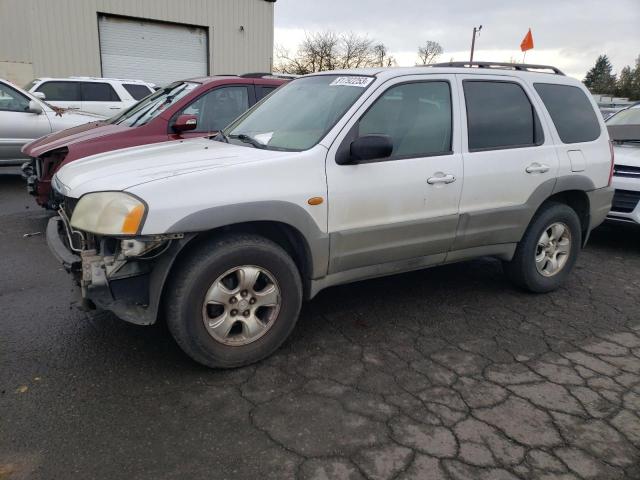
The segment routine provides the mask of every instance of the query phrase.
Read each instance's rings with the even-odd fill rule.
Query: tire
[[[177,268],[172,274],[165,296],[165,309],[168,328],[183,351],[197,362],[212,368],[234,368],[254,363],[272,354],[286,339],[294,327],[298,317],[302,300],[302,284],[299,272],[292,258],[277,244],[261,236],[246,234],[233,234],[199,244]],[[264,292],[276,288],[278,306],[258,307],[246,307],[249,300],[260,303],[258,294],[250,293],[245,297],[247,290],[241,290],[240,279],[251,277],[254,270],[260,270],[258,283],[265,283]],[[234,293],[235,305],[252,312],[245,320],[239,310],[231,317],[233,305],[223,305],[205,302],[205,297],[226,298],[230,292]],[[251,325],[257,325],[258,310],[266,312],[267,321],[259,323],[268,326],[265,332],[249,326],[248,319],[253,319]],[[233,319],[237,319],[226,337],[221,328],[216,329],[210,327],[219,323],[226,329]],[[252,330],[259,330],[261,336],[256,337]],[[239,284],[233,287],[234,277]]]
[[[570,273],[577,259],[582,243],[582,233],[580,221],[575,211],[566,204],[555,202],[548,202],[541,207],[531,221],[523,237],[517,246],[513,259],[503,263],[504,271],[513,283],[526,290],[536,293],[544,293],[556,290],[566,279]],[[559,244],[569,245],[569,252],[562,257],[558,253],[556,257],[558,263],[554,265],[548,257],[545,261],[544,255],[549,255],[543,245],[542,239],[553,239],[554,235],[549,235],[550,229],[554,224],[567,229],[569,233],[569,239],[560,234],[561,241],[555,240],[558,249],[562,250]],[[554,243],[545,248],[551,248],[551,257],[553,257]],[[557,273],[548,274],[562,264]],[[546,265],[542,272],[538,269]]]

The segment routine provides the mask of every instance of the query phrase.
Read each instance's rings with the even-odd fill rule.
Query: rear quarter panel
[[[582,83],[572,78],[550,74],[544,77],[539,74],[528,75],[527,81],[534,87],[536,83],[543,83],[564,85],[579,88],[589,101],[600,126],[600,134],[598,138],[592,141],[575,143],[564,143],[560,137],[552,118],[546,108],[542,109],[544,120],[547,124],[555,143],[559,161],[558,177],[571,176],[581,176],[589,178],[596,189],[606,187],[608,184],[611,165],[611,159],[609,143],[609,135],[603,119],[594,100],[590,93]],[[545,105],[536,91],[532,88],[539,99],[540,104]]]

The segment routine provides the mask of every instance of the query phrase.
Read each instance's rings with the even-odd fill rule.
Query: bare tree
[[[376,58],[376,66],[383,67],[391,67],[396,65],[395,57],[388,55],[387,49],[385,45],[380,43],[373,46],[373,50]]]
[[[376,66],[393,61],[391,57],[387,56],[386,49],[383,44],[375,44],[370,38],[352,33],[337,34],[330,31],[306,34],[304,41],[299,46],[294,56],[281,47],[276,49],[276,61],[275,70],[285,73],[304,74],[335,69],[360,68]]]
[[[356,68],[360,68],[373,65],[376,59],[373,43],[373,41],[366,37],[359,36],[353,33],[340,35],[339,46],[337,54],[337,62],[342,69]]]
[[[418,65],[428,65],[434,63],[437,58],[443,53],[443,48],[437,41],[427,40],[424,45],[418,48]]]

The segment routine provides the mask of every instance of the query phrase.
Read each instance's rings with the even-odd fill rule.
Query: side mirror
[[[33,92],[32,95],[36,98],[41,100],[45,100],[46,98],[46,97],[45,93],[41,92]]]
[[[184,115],[179,115],[172,127],[175,132],[180,133],[187,131],[193,130],[197,128],[197,117],[194,115],[190,115],[182,114]]]
[[[43,113],[43,110],[40,104],[34,100],[30,100],[27,110],[28,112],[33,113],[39,115]]]
[[[387,158],[392,154],[393,148],[393,141],[389,135],[372,134],[370,135],[365,135],[357,138],[350,144],[350,159],[351,163],[357,163],[362,161]]]

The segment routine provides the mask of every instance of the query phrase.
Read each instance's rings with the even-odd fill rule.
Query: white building
[[[174,80],[206,75],[270,71],[272,66],[274,21],[274,0],[0,0],[0,76],[22,86],[35,77],[55,77],[80,76],[136,78],[162,85]]]

